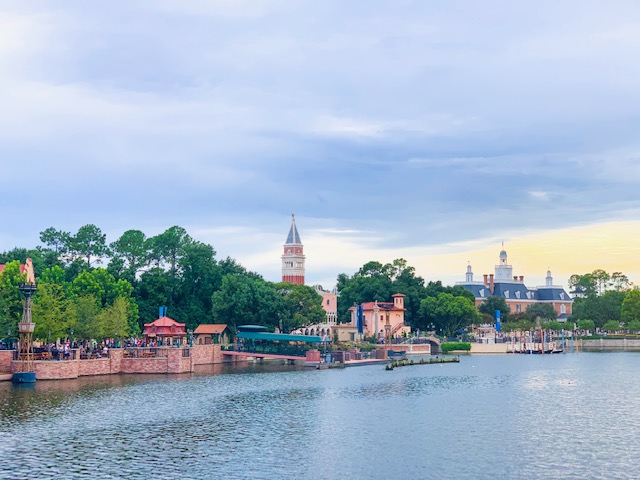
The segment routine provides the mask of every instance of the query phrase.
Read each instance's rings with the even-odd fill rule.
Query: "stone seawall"
[[[110,349],[108,358],[89,359],[80,359],[77,351],[75,360],[60,360],[34,361],[34,369],[38,380],[72,379],[84,376],[107,375],[125,373],[155,374],[184,373],[193,372],[196,365],[222,363],[223,359],[220,345],[200,345],[191,347],[186,350],[182,348],[172,348],[162,349],[166,356],[143,358],[124,358],[124,349]],[[19,362],[13,360],[14,351],[0,351],[0,372],[14,372],[18,371]]]
[[[590,340],[580,339],[578,344],[579,348],[586,350],[595,350],[599,351],[608,350],[636,350],[640,351],[640,339],[600,339]]]
[[[0,350],[0,372],[12,372],[12,365],[14,350]]]

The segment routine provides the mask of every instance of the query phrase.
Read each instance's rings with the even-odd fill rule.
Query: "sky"
[[[365,262],[405,258],[425,280],[460,281],[470,263],[478,280],[494,269],[503,241],[516,275],[523,275],[528,286],[541,285],[549,267],[557,284],[565,285],[570,274],[602,269],[622,272],[640,284],[638,237],[640,233],[640,3],[633,1],[422,1],[164,0],[18,2],[0,0],[0,249],[38,246],[40,232],[50,226],[74,233],[82,224],[97,224],[112,242],[128,229],[140,229],[150,237],[178,224],[197,240],[212,244],[219,258],[231,257],[272,281],[280,281],[282,251],[293,212],[305,250],[307,283],[333,287],[338,273],[354,274]]]

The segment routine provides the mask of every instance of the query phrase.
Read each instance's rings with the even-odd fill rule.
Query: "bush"
[[[471,343],[461,342],[448,342],[441,344],[441,349],[443,353],[447,353],[453,351],[470,351],[471,347]]]

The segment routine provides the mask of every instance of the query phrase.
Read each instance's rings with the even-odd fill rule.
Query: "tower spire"
[[[282,282],[287,282],[295,284],[304,284],[305,266],[305,257],[303,253],[303,246],[295,222],[295,216],[292,212],[291,226],[284,247],[282,258]]]

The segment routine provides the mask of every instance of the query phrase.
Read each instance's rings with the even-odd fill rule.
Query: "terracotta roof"
[[[194,334],[222,334],[227,327],[227,324],[201,324],[195,329]]]
[[[170,318],[165,316],[158,319],[150,323],[146,324],[144,324],[144,327],[156,326],[157,327],[165,327],[178,326],[185,327],[186,323],[179,323],[176,321]]]
[[[391,311],[405,311],[407,308],[401,308],[397,307],[394,303],[390,302],[378,302],[377,304],[381,311],[386,311],[387,309]],[[375,306],[375,302],[363,302],[362,305],[364,311],[373,311]]]

